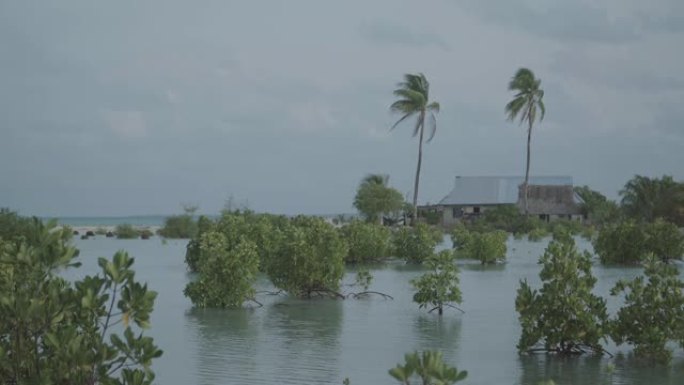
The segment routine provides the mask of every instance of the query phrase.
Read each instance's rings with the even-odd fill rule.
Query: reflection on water
[[[208,385],[220,383],[226,383],[227,378],[233,378],[237,381],[248,380],[258,375],[257,354],[258,332],[261,327],[255,323],[259,321],[252,310],[237,310],[193,309],[187,312],[188,323],[196,334],[194,345],[197,351],[194,356],[199,383]],[[236,367],[241,368],[239,372],[234,372]]]
[[[117,250],[126,248],[135,258],[136,276],[159,293],[152,318],[151,334],[165,354],[153,364],[159,385],[277,384],[341,384],[345,376],[358,385],[393,384],[386,371],[403,360],[404,354],[415,350],[437,349],[443,351],[446,361],[469,373],[466,384],[512,384],[537,385],[539,381],[552,379],[558,384],[681,385],[684,371],[684,355],[680,349],[675,352],[673,364],[669,367],[649,367],[629,357],[629,347],[605,346],[610,352],[625,351],[627,355],[614,357],[585,357],[519,356],[516,347],[520,333],[514,301],[520,279],[528,279],[531,285],[538,287],[539,258],[547,242],[532,243],[509,239],[506,264],[483,267],[476,263],[462,265],[460,277],[464,302],[460,305],[465,314],[449,308],[442,318],[419,309],[412,301],[413,289],[409,281],[426,271],[422,267],[395,262],[371,267],[374,279],[370,289],[390,294],[396,300],[385,300],[374,296],[359,300],[320,300],[306,301],[263,295],[258,299],[266,305],[262,308],[231,310],[195,310],[181,292],[190,278],[183,263],[185,242],[125,241],[97,237],[90,240],[76,240],[84,267],[71,279],[97,270],[97,256],[110,256]],[[618,305],[608,294],[615,281],[640,274],[640,269],[614,267],[606,268],[595,263],[593,270],[598,280],[595,292],[607,298],[609,311],[614,312]],[[259,277],[258,290],[272,290],[266,277]],[[344,282],[354,282],[354,273],[350,272]],[[591,248],[587,242],[580,241],[580,248]]]
[[[578,357],[565,357],[541,354],[543,355],[520,356],[519,359],[521,370],[520,385],[537,385],[543,381],[553,380],[556,385],[592,384],[593,385],[612,384],[613,375],[608,365],[603,361],[601,357],[594,356]]]
[[[420,339],[423,346],[428,346],[433,350],[439,350],[445,352],[446,357],[458,347],[461,328],[460,312],[458,310],[446,308],[446,316],[440,317],[431,314],[423,313],[416,315],[413,325],[413,333]]]

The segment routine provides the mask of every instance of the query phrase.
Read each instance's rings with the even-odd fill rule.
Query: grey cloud
[[[639,37],[638,25],[625,20],[610,20],[607,9],[596,6],[589,6],[579,1],[551,0],[540,6],[535,7],[518,2],[506,0],[495,1],[463,0],[457,3],[466,10],[494,24],[517,28],[540,37],[569,41],[618,43],[633,40]]]
[[[451,47],[439,35],[429,32],[423,32],[415,31],[405,26],[397,24],[379,21],[360,23],[359,30],[360,35],[365,39],[376,44],[387,45],[398,45],[412,47],[423,47],[434,46],[448,51]]]

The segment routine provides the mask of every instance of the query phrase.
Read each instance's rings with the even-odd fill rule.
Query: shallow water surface
[[[394,263],[372,268],[374,279],[371,288],[394,296],[394,301],[375,297],[362,300],[299,300],[263,294],[258,297],[266,305],[261,308],[233,310],[195,310],[181,292],[190,278],[183,263],[186,241],[120,240],[97,237],[93,239],[76,241],[84,266],[69,275],[80,276],[97,271],[96,257],[110,257],[121,248],[136,257],[136,276],[159,293],[152,319],[151,334],[165,354],[152,365],[160,385],[275,384],[340,384],[348,376],[353,385],[395,384],[386,371],[403,360],[403,354],[414,350],[435,349],[443,351],[447,361],[470,373],[464,384],[536,384],[541,380],[552,379],[558,384],[683,384],[684,360],[681,350],[677,350],[672,366],[654,368],[640,365],[629,358],[629,348],[607,345],[608,350],[618,355],[614,358],[586,357],[566,359],[542,356],[519,356],[515,347],[520,333],[514,301],[519,280],[527,278],[535,288],[539,285],[537,260],[546,244],[512,240],[508,244],[507,264],[487,267],[469,263],[461,266],[461,286],[464,302],[461,306],[465,313],[448,309],[442,318],[418,308],[412,301],[411,279],[421,274],[420,268]],[[606,297],[616,279],[633,277],[642,271],[637,268],[606,268],[596,265],[593,272],[598,278],[596,292]],[[258,284],[261,290],[272,288],[263,277]],[[353,283],[354,272],[350,271],[344,282]],[[609,310],[613,311],[619,305],[609,298]],[[580,248],[591,249],[589,244],[580,240]]]

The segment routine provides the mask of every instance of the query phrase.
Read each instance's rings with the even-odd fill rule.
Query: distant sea
[[[57,219],[59,224],[75,227],[84,226],[115,226],[121,224],[129,224],[140,227],[163,226],[164,220],[167,216],[161,215],[147,215],[143,216],[133,216],[111,217],[70,217],[48,218],[43,219]]]

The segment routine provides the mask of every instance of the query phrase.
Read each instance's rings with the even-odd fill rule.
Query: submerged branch
[[[346,296],[352,298],[357,299],[360,297],[369,295],[374,294],[381,296],[385,299],[390,299],[394,300],[394,298],[390,295],[383,293],[375,291],[366,291],[362,292],[356,293],[351,293]]]

